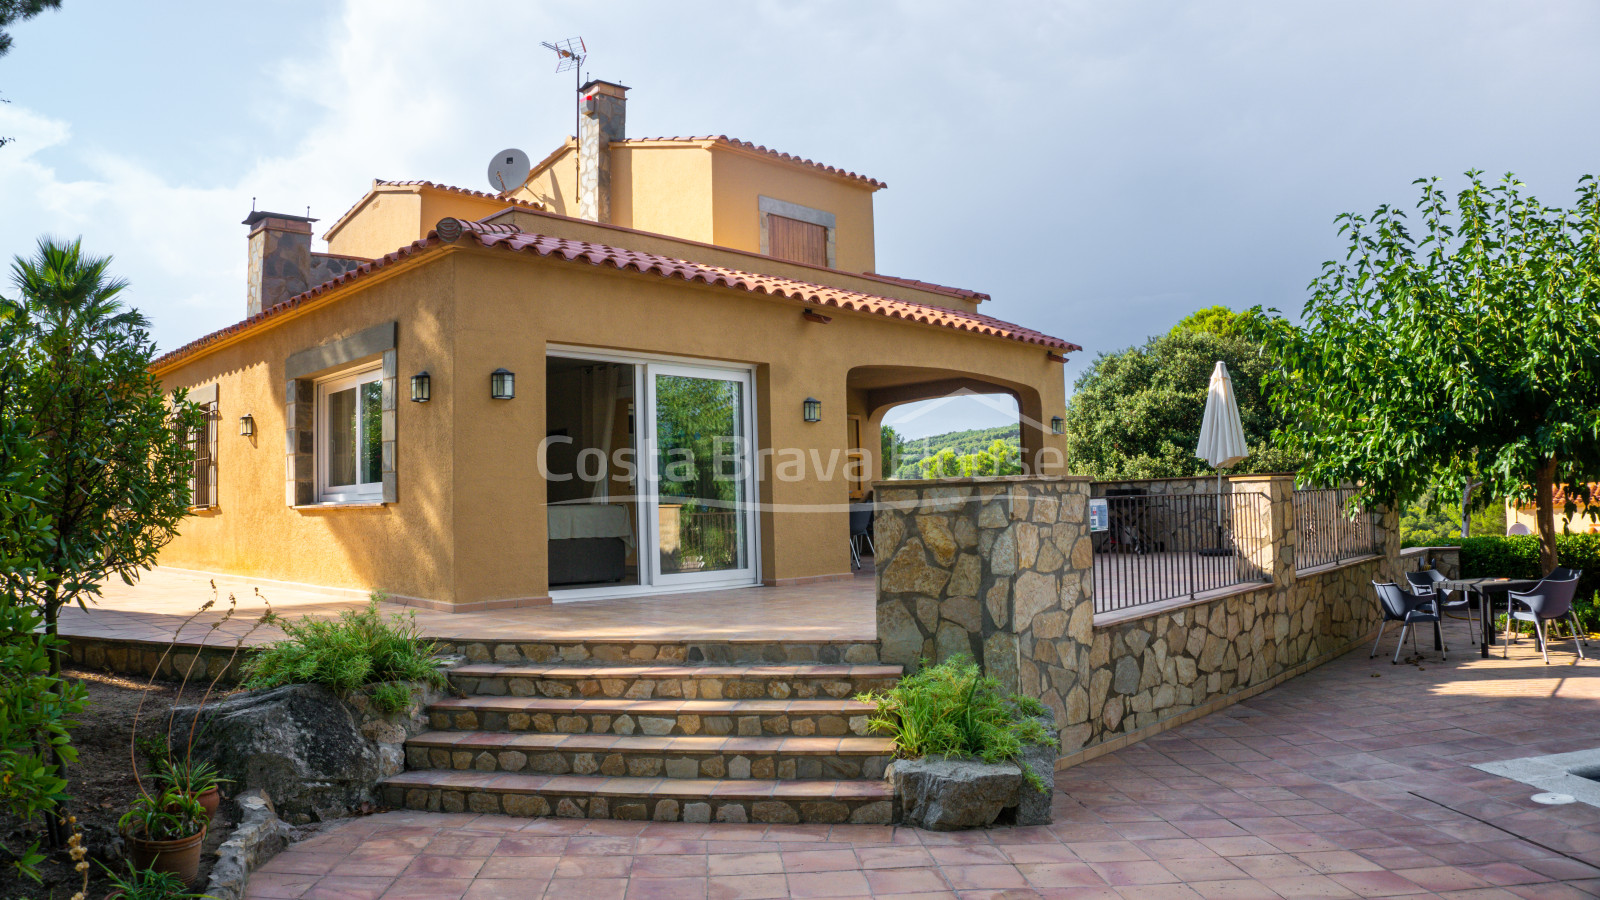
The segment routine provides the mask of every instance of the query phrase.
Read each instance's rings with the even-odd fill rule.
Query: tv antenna
[[[581,37],[574,37],[553,43],[549,42],[541,42],[542,46],[556,53],[558,62],[555,72],[559,73],[570,70],[574,71],[575,83],[575,92],[582,87],[582,67],[587,55],[586,47]],[[574,136],[576,140],[581,140],[580,129],[581,104],[575,97],[575,129]]]

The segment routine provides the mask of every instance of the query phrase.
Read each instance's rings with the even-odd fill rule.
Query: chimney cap
[[[627,86],[602,79],[591,79],[582,85],[579,89],[580,94],[588,92],[592,88],[598,85],[601,85],[615,89],[615,92],[608,92],[620,97],[622,95],[616,92],[625,92],[631,89]]]
[[[253,210],[241,224],[253,227],[264,219],[273,218],[309,224],[318,221],[318,219],[305,216]]]

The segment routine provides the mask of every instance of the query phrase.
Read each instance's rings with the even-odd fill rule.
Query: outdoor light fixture
[[[428,402],[431,398],[431,378],[429,373],[425,370],[411,377],[411,401],[416,402]]]
[[[497,368],[491,375],[491,398],[499,400],[508,400],[514,398],[514,373],[503,368]]]
[[[807,398],[803,403],[803,418],[805,422],[814,423],[821,421],[821,401],[815,398]]]
[[[1054,416],[1051,421],[1051,429],[1053,434],[1064,434],[1064,418],[1060,416]]]
[[[248,413],[240,417],[240,423],[239,432],[241,436],[248,438],[254,436],[254,425],[253,416]]]

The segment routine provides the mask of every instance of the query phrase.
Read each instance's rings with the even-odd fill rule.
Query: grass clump
[[[924,665],[917,673],[905,677],[886,693],[861,695],[858,699],[877,703],[877,712],[869,721],[869,730],[892,736],[897,757],[909,759],[931,756],[977,758],[989,763],[1018,760],[1026,745],[1058,746],[1055,738],[1034,716],[1044,715],[1046,709],[1034,698],[1006,693],[994,677],[984,675],[970,657],[958,656],[936,665]],[[1045,789],[1040,777],[1024,766],[1023,771],[1034,788]]]
[[[437,645],[423,638],[412,611],[385,616],[378,607],[382,595],[375,594],[366,608],[342,611],[336,619],[322,620],[305,617],[293,621],[272,617],[285,633],[285,639],[256,652],[245,664],[243,688],[256,689],[303,683],[322,684],[344,694],[363,692],[370,694],[374,708],[386,713],[403,711],[411,698],[406,682],[421,682],[442,688],[446,681],[436,657]]]

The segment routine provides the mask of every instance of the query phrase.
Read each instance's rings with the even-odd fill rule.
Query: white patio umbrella
[[[1221,469],[1239,462],[1248,455],[1248,449],[1229,373],[1224,361],[1217,361],[1211,377],[1196,455],[1218,470],[1217,478],[1218,508],[1218,553],[1225,552],[1221,540],[1222,530]]]

